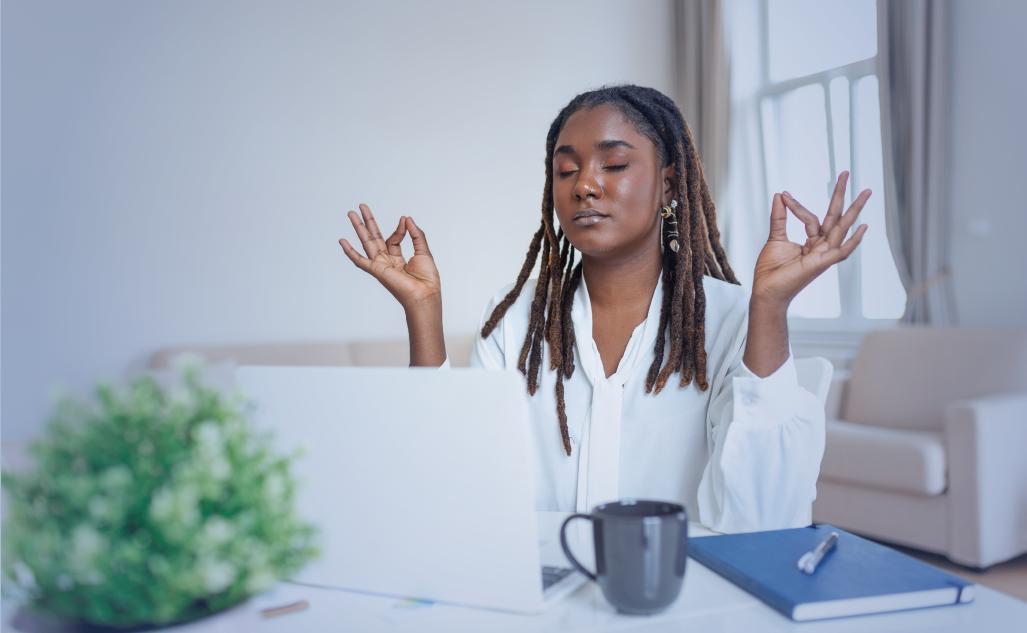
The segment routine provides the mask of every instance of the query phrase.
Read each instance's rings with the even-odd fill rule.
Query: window
[[[753,96],[757,103],[766,199],[785,189],[823,220],[838,173],[850,171],[846,207],[855,193],[870,187],[874,192],[858,220],[869,227],[861,245],[848,260],[828,270],[795,298],[788,312],[793,328],[802,330],[863,331],[902,316],[906,298],[888,243],[884,214],[883,168],[876,60],[876,5],[874,0],[762,0],[759,82]],[[790,214],[788,224],[789,239],[801,243],[806,239],[803,223]]]

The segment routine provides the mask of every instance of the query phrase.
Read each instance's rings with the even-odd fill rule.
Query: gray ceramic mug
[[[675,503],[639,500],[623,500],[596,506],[590,514],[573,514],[564,521],[560,534],[563,551],[573,566],[579,571],[598,583],[608,601],[621,612],[632,614],[653,614],[664,610],[676,600],[682,587],[688,551],[688,516],[685,507]],[[566,527],[575,518],[587,519],[593,523],[596,569],[595,574],[583,567],[574,557],[567,544]]]

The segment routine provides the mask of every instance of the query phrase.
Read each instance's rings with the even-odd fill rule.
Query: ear
[[[676,187],[677,181],[677,170],[675,164],[671,164],[661,170],[661,177],[663,185],[663,189],[662,196],[664,205],[669,204],[672,199],[677,195]]]

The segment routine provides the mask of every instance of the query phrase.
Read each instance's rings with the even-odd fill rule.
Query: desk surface
[[[336,590],[284,584],[259,601],[261,606],[279,605],[303,599],[311,603],[308,610],[262,621],[258,629],[261,633],[344,630],[363,631],[472,632],[527,632],[640,630],[645,631],[690,631],[747,632],[752,631],[820,633],[845,633],[864,631],[1000,632],[1022,630],[1027,619],[1027,603],[979,585],[974,603],[886,614],[802,623],[793,622],[690,558],[684,586],[679,600],[662,614],[644,617],[617,614],[594,583],[589,583],[541,615],[523,616],[437,604],[429,604]],[[544,541],[555,538],[563,513],[539,513],[540,534]],[[693,523],[689,534],[697,537],[712,533]]]
[[[690,558],[680,599],[664,613],[646,617],[618,615],[594,583],[589,583],[545,612],[531,617],[437,604],[430,604],[344,591],[282,583],[272,593],[256,598],[253,607],[264,608],[305,600],[311,605],[307,610],[260,621],[254,628],[214,627],[219,631],[252,631],[256,633],[285,633],[335,631],[445,633],[475,632],[508,633],[636,630],[655,633],[675,631],[733,633],[766,632],[839,633],[903,631],[962,633],[1022,631],[1027,620],[1027,603],[979,585],[974,603],[886,614],[801,623],[793,622]],[[555,538],[563,513],[539,513],[540,534],[544,540]],[[0,630],[13,631],[9,623],[16,606],[4,600]],[[713,534],[695,523],[690,530],[692,537]]]

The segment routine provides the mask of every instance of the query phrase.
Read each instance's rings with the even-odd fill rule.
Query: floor
[[[964,579],[1002,592],[1027,602],[1027,554],[1003,563],[997,564],[982,572],[976,571],[953,563],[943,556],[903,547],[892,545],[888,545],[893,548]]]

